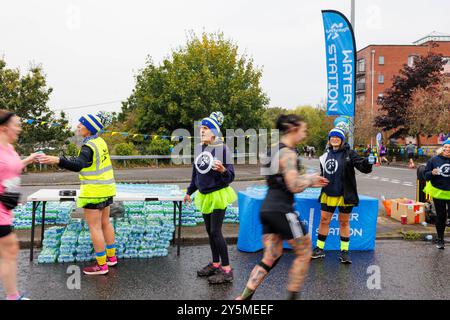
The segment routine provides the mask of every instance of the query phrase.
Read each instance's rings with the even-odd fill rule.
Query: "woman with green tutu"
[[[227,207],[238,199],[235,192],[229,185],[233,182],[235,175],[230,151],[219,137],[220,133],[220,126],[222,125],[224,117],[221,112],[213,112],[210,116],[202,120],[200,132],[201,144],[196,147],[193,166],[192,179],[183,202],[192,202],[191,197],[195,191],[194,203],[197,209],[202,212],[205,223],[206,230],[208,234],[212,255],[212,261],[208,265],[197,271],[198,277],[207,277],[210,284],[221,284],[233,281],[233,272],[229,262],[227,245],[222,233],[222,227]]]

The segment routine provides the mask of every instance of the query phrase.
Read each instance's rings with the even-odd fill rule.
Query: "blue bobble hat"
[[[339,137],[342,141],[343,143],[345,140],[345,134],[343,130],[338,128],[335,128],[331,130],[328,135],[328,139],[330,139],[332,137]]]
[[[101,131],[112,122],[112,115],[108,113],[104,112],[99,112],[97,115],[87,114],[83,116],[78,120],[82,124],[94,135],[100,132]]]
[[[450,138],[447,139],[447,140],[443,142],[443,146],[449,144],[450,144]]]
[[[220,128],[223,123],[224,119],[224,115],[219,111],[215,111],[217,112],[212,112],[210,116],[203,119],[201,123],[202,126],[206,126],[207,127],[213,132],[216,137],[219,136],[220,132]]]

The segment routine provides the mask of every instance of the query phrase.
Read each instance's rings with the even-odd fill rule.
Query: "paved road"
[[[410,169],[384,166],[382,167],[375,167],[372,173],[368,175],[357,172],[358,192],[362,194],[378,198],[383,195],[387,198],[393,198],[402,197],[415,198],[416,190],[416,171]],[[39,177],[33,178],[31,173],[23,179],[26,181],[40,181],[44,185],[36,186],[24,186],[23,191],[25,196],[43,188],[56,188],[60,189],[79,188],[79,186],[69,185],[64,185],[52,186],[51,179],[45,184],[46,178],[51,177],[51,174],[39,174]],[[152,173],[156,179],[163,180],[169,180],[176,176],[178,180],[189,180],[192,169],[185,167],[176,169],[179,171],[174,172],[167,169],[154,169]],[[256,167],[248,166],[239,168],[238,174],[240,177],[259,178],[259,169]],[[232,186],[238,191],[244,190],[251,185],[264,185],[264,181],[235,181]],[[122,179],[133,178],[146,171],[141,169],[139,170],[134,169],[128,172],[121,170]],[[319,162],[316,158],[312,160],[304,160],[305,166],[309,169],[319,170]],[[54,178],[59,182],[63,181],[59,175],[74,175],[71,173],[56,173],[57,178]],[[187,188],[188,183],[184,182],[172,182],[178,184],[182,188]]]
[[[195,270],[209,260],[210,252],[207,246],[182,247],[181,256],[177,258],[172,248],[168,257],[145,260],[124,260],[106,276],[94,277],[81,276],[81,290],[69,290],[66,285],[69,276],[66,272],[69,265],[65,264],[41,265],[34,263],[30,265],[27,258],[28,251],[21,251],[19,265],[19,285],[21,290],[29,293],[32,298],[48,300],[59,299],[178,299],[201,300],[222,300],[232,299],[240,293],[252,268],[261,259],[261,253],[247,253],[239,252],[234,245],[230,247],[230,257],[235,273],[235,280],[233,284],[218,286],[210,286],[205,279],[196,278]],[[304,288],[303,299],[328,299],[332,300],[353,299],[450,299],[450,283],[448,279],[448,267],[450,263],[450,252],[438,250],[430,243],[426,242],[378,241],[376,250],[371,252],[352,252],[353,264],[349,266],[338,263],[337,252],[328,252],[325,260],[312,262],[309,275]],[[254,296],[255,299],[284,299],[288,270],[293,259],[292,253],[287,251],[277,266]],[[380,269],[380,289],[368,289],[367,284],[369,275],[367,272],[370,265]],[[0,296],[4,294],[0,287]]]
[[[356,173],[358,193],[378,198],[383,195],[387,198],[405,197],[414,199],[416,191],[416,170],[406,168],[392,167],[388,166],[376,167],[374,166],[371,174],[363,174],[356,170],[357,174]],[[303,160],[306,167],[319,170],[319,162],[316,158],[311,160]]]
[[[142,168],[118,169],[114,170],[116,181],[121,182],[130,181],[138,183],[165,183],[170,181],[174,183],[189,182],[192,174],[192,166],[184,165],[186,166],[159,167],[159,168],[152,167]],[[22,185],[37,185],[60,184],[79,184],[78,174],[76,173],[63,170],[53,172],[31,173],[23,175],[22,180]],[[253,165],[239,165],[235,164],[235,174],[236,180],[256,180],[261,178],[259,166]]]

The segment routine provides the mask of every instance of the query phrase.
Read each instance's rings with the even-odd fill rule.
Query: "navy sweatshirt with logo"
[[[344,168],[344,149],[336,150],[330,149],[323,170],[323,176],[329,180],[329,184],[325,187],[323,189],[326,195],[334,197],[343,196],[344,192],[344,186],[342,180]]]
[[[432,182],[430,183],[436,188],[446,191],[450,191],[450,158],[445,157],[441,155],[439,155],[430,159],[427,163],[424,173],[425,179]],[[433,175],[432,170],[436,168],[440,168],[441,174],[439,175]]]
[[[234,167],[232,163],[232,158],[229,150],[225,144],[221,143],[217,143],[210,145],[204,145],[204,144],[196,146],[196,152],[195,152],[191,182],[187,190],[187,194],[191,195],[198,190],[203,194],[207,194],[228,187],[233,181],[235,177]],[[225,173],[221,173],[212,169],[214,160],[220,160],[226,169]]]

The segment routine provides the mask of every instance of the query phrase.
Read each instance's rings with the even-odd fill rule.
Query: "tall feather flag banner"
[[[347,18],[340,12],[332,10],[324,10],[322,13],[325,35],[326,56],[327,76],[327,116],[340,115],[354,117],[355,107],[356,77],[355,61],[356,59],[356,47],[354,33],[351,25]]]

